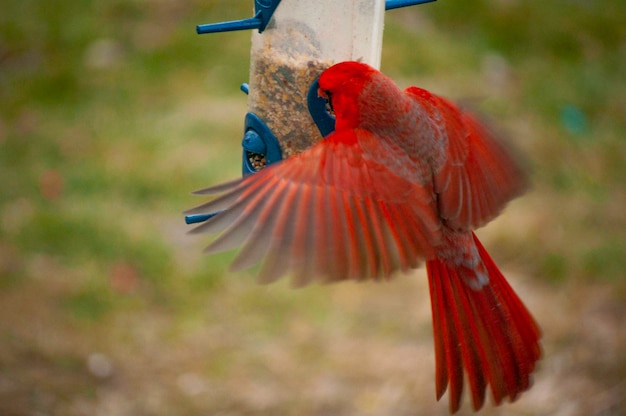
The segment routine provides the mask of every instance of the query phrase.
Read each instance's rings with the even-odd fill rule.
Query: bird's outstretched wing
[[[440,240],[440,225],[432,190],[398,175],[376,159],[372,152],[379,139],[370,132],[356,129],[334,133],[308,150],[245,178],[198,191],[197,194],[220,195],[210,201],[186,212],[195,214],[221,212],[191,232],[222,233],[205,251],[212,253],[243,246],[233,263],[233,269],[243,269],[263,261],[260,276],[261,281],[272,281],[287,273],[293,275],[295,284],[302,285],[315,278],[327,281],[389,277],[393,272],[417,267],[421,259],[434,257],[434,248]]]

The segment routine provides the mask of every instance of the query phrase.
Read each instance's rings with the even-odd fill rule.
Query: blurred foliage
[[[75,362],[87,337],[107,345],[129,342],[135,336],[113,325],[121,314],[132,313],[130,328],[144,328],[144,315],[157,322],[171,316],[180,318],[170,326],[173,333],[198,324],[198,310],[209,311],[218,323],[224,306],[249,316],[262,309],[267,327],[248,316],[246,323],[259,338],[280,335],[294,308],[318,325],[332,325],[321,310],[328,300],[321,290],[258,299],[256,293],[224,284],[229,255],[202,257],[202,240],[186,236],[181,211],[198,202],[188,191],[239,175],[241,127],[247,100],[237,87],[248,77],[249,32],[195,36],[195,24],[249,17],[252,2],[220,0],[178,2],[170,0],[139,1],[7,0],[0,11],[0,288],[5,304],[23,308],[1,318],[0,333],[9,348],[37,336],[20,334],[31,316],[75,333],[77,350],[60,358],[34,348],[36,360],[44,368],[85,377]],[[458,2],[441,0],[436,3],[387,13],[382,69],[404,85],[416,84],[455,99],[473,101],[527,153],[533,171],[534,192],[514,205],[508,220],[493,235],[495,256],[539,282],[547,282],[557,288],[579,285],[608,285],[616,299],[626,299],[626,183],[624,179],[626,156],[626,2],[609,0],[532,2],[509,0]],[[221,346],[224,361],[205,363],[208,372],[226,372],[232,350]],[[0,347],[0,366],[13,368]],[[236,293],[242,304],[234,305],[223,299]],[[313,353],[305,346],[299,346],[303,358]],[[626,363],[616,363],[617,378]],[[392,335],[401,332],[389,325]],[[89,390],[93,380],[81,387]]]
[[[233,7],[223,2],[200,2],[181,4],[174,2],[83,2],[26,1],[9,3],[0,17],[1,41],[0,104],[2,108],[0,168],[3,185],[0,195],[2,205],[4,250],[18,254],[7,271],[26,277],[24,271],[34,256],[48,256],[71,268],[94,262],[103,270],[117,261],[130,261],[151,285],[170,284],[168,276],[177,273],[171,245],[158,227],[163,215],[181,218],[170,211],[184,208],[183,197],[194,185],[192,178],[205,179],[210,156],[201,164],[190,166],[185,163],[187,145],[193,155],[193,145],[205,147],[209,135],[237,137],[239,125],[213,125],[200,117],[208,108],[197,108],[192,118],[176,113],[185,99],[198,100],[193,92],[204,85],[207,97],[231,93],[247,75],[245,59],[249,35],[222,36],[223,42],[215,42],[210,49],[205,41],[194,36],[194,25],[203,15],[211,19],[228,18],[214,11],[230,9],[230,13],[248,14],[248,7]],[[223,62],[212,69],[207,69],[207,62]],[[183,125],[187,131],[172,131],[175,125]]]

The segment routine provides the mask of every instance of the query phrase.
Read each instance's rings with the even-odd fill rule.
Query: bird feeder
[[[201,25],[197,26],[197,33],[201,34],[252,29],[249,84],[242,84],[241,89],[248,94],[248,112],[245,117],[243,138],[242,175],[255,173],[266,166],[298,153],[313,145],[334,130],[334,119],[326,110],[326,101],[317,96],[316,80],[323,71],[335,63],[346,61],[360,61],[376,68],[380,67],[385,10],[430,2],[435,0],[410,1],[406,0],[255,0],[253,17],[248,19]],[[201,222],[211,217],[206,215],[186,216],[187,223]]]

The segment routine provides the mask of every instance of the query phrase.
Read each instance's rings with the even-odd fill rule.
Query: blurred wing
[[[372,150],[379,139],[363,130],[350,130],[332,134],[306,151],[245,178],[199,191],[198,194],[220,194],[220,196],[187,212],[196,214],[223,211],[191,232],[223,232],[205,251],[213,253],[244,245],[233,263],[233,270],[247,268],[263,260],[260,277],[264,281],[272,281],[290,271],[299,285],[308,283],[313,277],[328,281],[388,277],[395,271],[418,267],[420,259],[434,256],[433,246],[439,241],[440,228],[432,191],[402,178],[363,152],[363,145]]]
[[[433,120],[444,125],[447,138],[443,163],[435,167],[434,180],[434,189],[438,196],[438,204],[440,216],[450,228],[462,230],[471,230],[485,224],[499,213],[510,200],[524,192],[527,184],[525,174],[511,151],[495,137],[493,133],[469,114],[463,112],[450,102],[417,87],[406,89],[426,110],[431,112]]]

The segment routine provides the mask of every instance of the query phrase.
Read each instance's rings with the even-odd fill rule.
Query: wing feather
[[[222,233],[205,249],[211,253],[226,250],[242,245],[242,249],[233,262],[233,268],[237,270],[262,262],[259,278],[263,281],[272,281],[288,273],[293,275],[295,285],[305,285],[315,278],[327,281],[388,277],[398,270],[406,270],[417,266],[421,259],[434,256],[434,247],[440,243],[440,225],[432,190],[415,181],[400,176],[378,161],[372,151],[380,139],[367,131],[355,129],[332,134],[311,149],[245,178],[201,190],[200,194],[217,195],[214,199],[187,212],[197,214],[211,213],[217,210],[225,210],[191,231],[195,233]]]
[[[507,202],[524,192],[527,186],[527,179],[516,154],[487,127],[470,114],[462,111],[449,101],[416,87],[410,87],[406,91],[424,109],[434,125],[444,124],[444,129],[433,129],[446,137],[434,137],[435,155],[444,155],[435,158],[433,167],[435,191],[438,197],[438,204],[440,216],[450,228],[458,230],[471,230],[482,226],[499,214]]]

